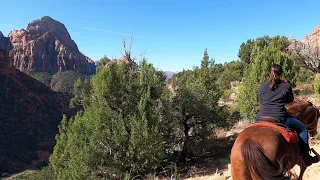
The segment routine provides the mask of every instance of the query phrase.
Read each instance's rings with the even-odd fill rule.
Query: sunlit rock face
[[[9,34],[10,48],[10,55],[12,56],[13,64],[16,67],[20,70],[28,74],[31,72],[47,72],[54,73],[69,70],[74,70],[78,72],[91,75],[95,73],[96,69],[94,61],[82,54],[79,50],[76,44],[72,39],[65,26],[61,23],[47,16],[45,16],[28,24],[25,29],[11,31]],[[0,40],[0,49],[2,45],[2,41]],[[2,34],[0,34],[0,39]]]

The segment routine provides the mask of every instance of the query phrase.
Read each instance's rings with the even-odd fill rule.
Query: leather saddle
[[[264,122],[271,123],[281,127],[285,129],[286,131],[291,132],[293,131],[289,128],[289,127],[282,123],[277,119],[273,117],[269,116],[259,116],[257,122],[255,123]]]
[[[259,116],[258,119],[257,123],[258,122],[264,122],[275,123],[277,123],[275,124],[280,123],[279,120],[273,117],[269,116]]]

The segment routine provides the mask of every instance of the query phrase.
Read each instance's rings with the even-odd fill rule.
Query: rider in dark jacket
[[[270,75],[269,80],[261,85],[258,92],[259,102],[261,104],[261,108],[256,119],[257,120],[259,116],[269,116],[273,117],[277,119],[282,123],[286,125],[294,130],[299,134],[299,138],[300,148],[301,155],[306,165],[308,166],[319,161],[317,157],[312,157],[309,153],[310,149],[308,141],[308,131],[305,125],[297,119],[289,115],[286,111],[285,104],[293,102],[294,98],[291,85],[287,82],[283,76],[283,71],[281,66],[277,64],[273,64],[270,68]]]

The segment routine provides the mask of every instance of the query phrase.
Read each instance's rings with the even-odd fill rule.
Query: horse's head
[[[319,112],[320,107],[318,106],[313,105],[311,102],[303,100],[298,100],[291,104],[287,109],[287,110],[291,115],[295,117],[299,120],[306,126],[311,137],[315,136],[317,133],[318,120],[320,115],[320,110]]]
[[[318,122],[320,115],[320,106],[317,106],[313,105],[313,107],[315,110],[316,114],[314,118],[313,123],[311,120],[310,124],[308,124],[306,125],[308,129],[309,133],[311,137],[315,136],[318,132],[317,131],[318,126]]]
[[[317,107],[310,102],[312,106],[309,106],[313,115],[308,119],[306,124],[305,124],[311,137],[315,136],[318,132],[317,133],[318,121],[320,115],[319,108],[320,107]]]

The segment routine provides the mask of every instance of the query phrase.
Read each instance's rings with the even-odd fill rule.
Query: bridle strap
[[[316,109],[315,110],[316,114],[315,115],[314,120],[310,123],[306,125],[305,125],[308,129],[308,131],[315,131],[317,128],[317,126],[313,127],[315,128],[309,129],[310,126],[315,124],[317,121],[319,117],[319,113],[315,105],[312,106]]]

